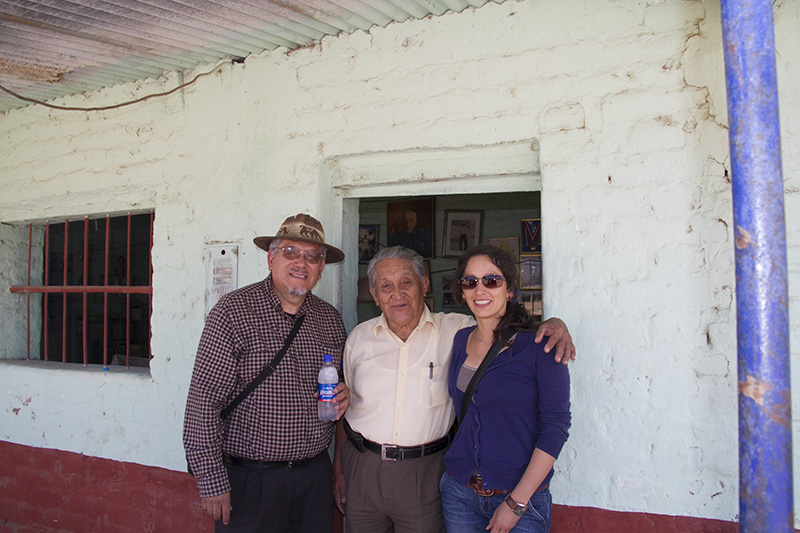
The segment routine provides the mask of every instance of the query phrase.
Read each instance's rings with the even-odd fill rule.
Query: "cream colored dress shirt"
[[[383,315],[360,324],[348,335],[343,358],[345,381],[351,390],[351,403],[345,416],[352,429],[360,433],[366,438],[377,443],[410,446],[428,443],[446,435],[453,422],[455,415],[447,384],[448,370],[454,336],[457,331],[476,322],[471,316],[453,313],[431,313],[426,306],[419,324],[404,343],[390,330]]]

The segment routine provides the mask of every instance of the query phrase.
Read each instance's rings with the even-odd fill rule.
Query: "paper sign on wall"
[[[229,244],[210,245],[206,247],[207,280],[205,315],[209,312],[222,296],[238,288],[238,244]]]

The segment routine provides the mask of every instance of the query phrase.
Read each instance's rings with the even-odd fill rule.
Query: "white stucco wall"
[[[155,209],[154,282],[151,373],[111,371],[9,362],[0,365],[0,439],[182,470],[181,427],[186,390],[203,319],[205,279],[203,247],[212,242],[240,242],[239,282],[241,286],[265,275],[265,254],[252,246],[252,236],[272,233],[286,216],[305,210],[319,215],[334,241],[353,251],[351,199],[375,189],[398,194],[538,187],[541,178],[545,265],[545,309],[569,323],[580,357],[571,367],[574,424],[552,488],[557,504],[734,520],[738,512],[735,312],[731,205],[719,10],[716,0],[633,1],[510,0],[502,4],[325,40],[320,45],[286,54],[278,51],[221,68],[180,93],[107,113],[60,112],[32,106],[0,115],[0,222],[16,222]],[[791,312],[798,317],[799,271],[800,76],[795,51],[800,49],[800,5],[779,0],[775,7],[789,255]],[[394,162],[413,150],[473,155],[488,146],[495,176],[476,180],[467,175],[394,183],[378,162],[364,175],[338,175],[338,163],[389,151]],[[19,336],[25,296],[11,295],[7,288],[25,278],[19,270],[26,236],[0,225],[0,320],[7,357],[24,357],[24,336]],[[175,86],[180,80],[173,74],[160,81],[129,85],[64,100],[70,105],[108,105]],[[349,281],[357,264],[328,267],[316,293],[338,305],[355,296]],[[512,157],[506,166],[498,153],[533,139],[540,145],[526,174]],[[796,347],[799,321],[793,320],[791,334]]]

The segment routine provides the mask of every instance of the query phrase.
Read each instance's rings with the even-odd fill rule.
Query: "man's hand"
[[[333,489],[334,499],[336,507],[343,516],[345,514],[346,496],[346,486],[345,479],[340,466],[338,470],[334,467],[333,480]]]
[[[216,521],[222,521],[225,525],[229,524],[231,507],[230,493],[226,492],[217,496],[206,498],[201,498],[203,510]]]
[[[344,414],[350,405],[350,389],[341,381],[334,390],[335,395],[332,401],[332,404],[337,412],[336,420],[338,421]]]
[[[556,348],[555,361],[566,364],[571,360],[575,360],[576,356],[576,350],[566,325],[563,321],[557,318],[553,317],[541,323],[536,333],[535,342],[540,343],[545,335],[550,337],[544,349],[545,353],[549,353],[555,345]]]
[[[332,463],[333,473],[333,492],[336,506],[340,513],[344,516],[346,505],[346,481],[343,472],[343,468],[341,458],[341,447],[343,443],[347,439],[344,427],[345,421],[341,420],[336,423],[336,430],[334,444],[334,454]]]

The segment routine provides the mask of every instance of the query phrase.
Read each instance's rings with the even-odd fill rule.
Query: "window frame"
[[[103,266],[103,285],[88,285],[89,225],[90,217],[84,217],[83,222],[82,285],[68,285],[68,272],[69,218],[64,219],[64,243],[63,280],[61,285],[49,285],[50,263],[50,219],[43,224],[28,224],[27,283],[23,286],[11,286],[10,293],[26,294],[26,360],[31,361],[31,294],[43,294],[42,309],[43,310],[41,361],[57,361],[48,351],[48,294],[62,294],[62,322],[61,363],[67,364],[67,294],[82,294],[82,360],[84,366],[96,365],[88,362],[87,325],[88,294],[103,294],[103,332],[102,365],[104,369],[109,367],[109,294],[125,294],[125,367],[130,368],[131,359],[131,294],[146,294],[148,298],[148,313],[147,323],[151,323],[152,313],[153,277],[152,254],[155,211],[151,210],[136,215],[149,214],[149,242],[147,250],[148,274],[147,285],[131,285],[131,224],[132,212],[119,216],[105,215],[105,234]],[[126,277],[124,285],[109,285],[111,220],[126,218]],[[33,230],[35,226],[44,226],[44,251],[42,285],[31,285],[31,262],[33,242]],[[148,364],[152,357],[151,344],[152,332],[148,326]]]

